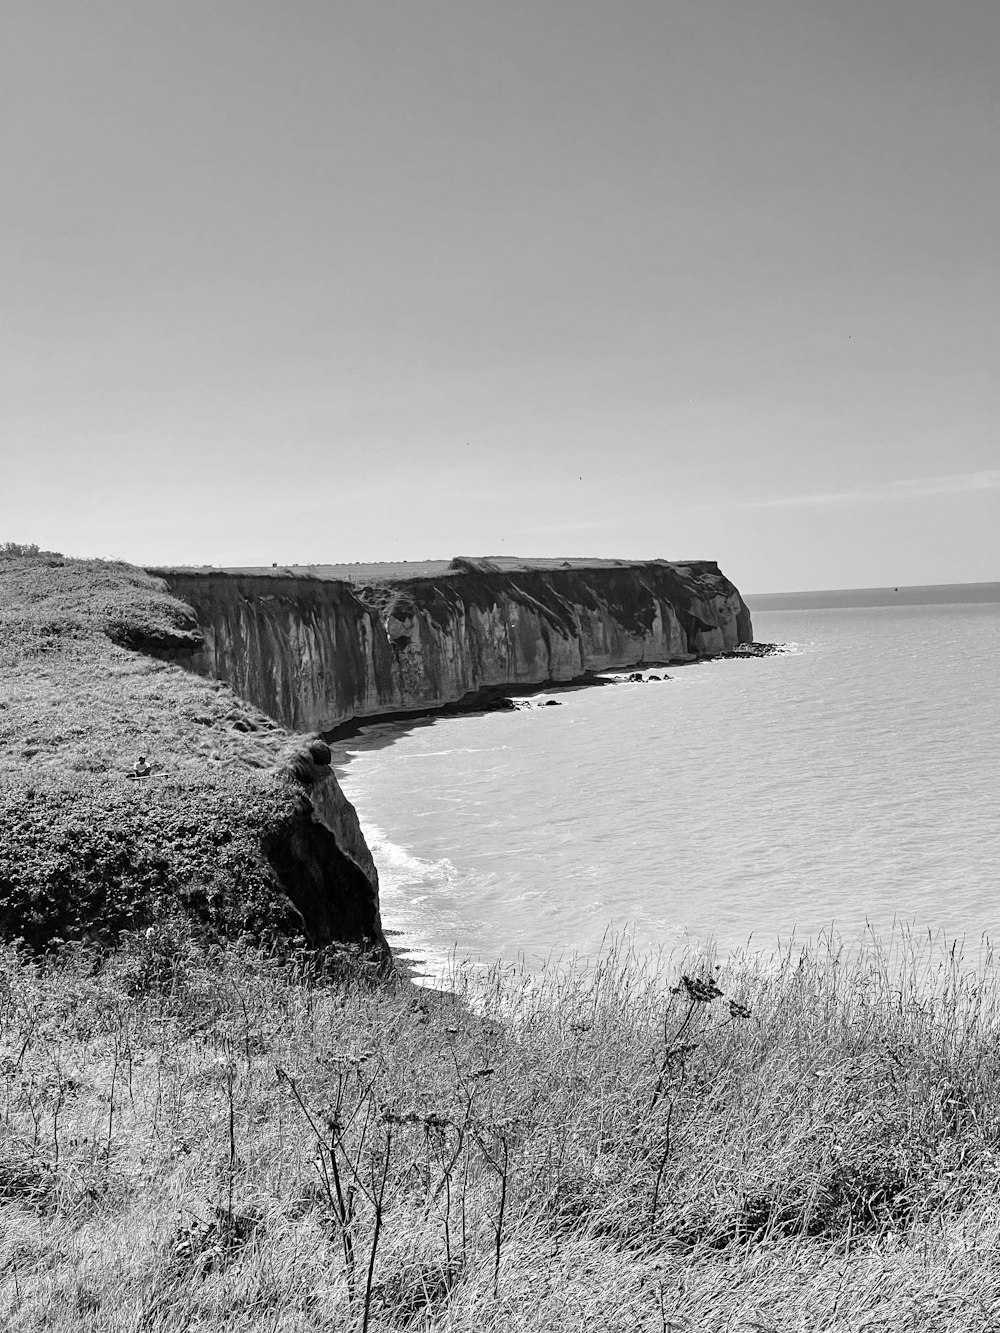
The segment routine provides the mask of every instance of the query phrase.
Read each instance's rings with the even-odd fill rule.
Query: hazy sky
[[[1000,2],[993,0],[91,0],[3,0],[0,16],[0,538],[144,562],[255,563],[419,558],[481,553],[714,557],[745,591],[1000,579]]]

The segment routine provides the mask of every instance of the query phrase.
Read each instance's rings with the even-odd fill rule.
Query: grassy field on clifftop
[[[17,1333],[33,1330],[407,1330],[781,1330],[995,1330],[1000,1322],[1000,1077],[998,987],[991,961],[970,972],[950,955],[905,948],[890,960],[874,949],[848,963],[833,951],[665,975],[620,952],[589,974],[528,979],[501,971],[444,995],[363,977],[323,982],[306,957],[277,962],[251,950],[204,946],[168,923],[101,956],[77,945],[43,961],[0,950],[0,1056],[5,1076],[0,1157],[0,1326]]]
[[[0,775],[76,773],[126,777],[139,754],[147,756],[156,771],[181,774],[228,765],[246,770],[271,768],[285,735],[282,729],[219,682],[202,679],[136,649],[181,649],[199,641],[191,611],[164,591],[160,582],[132,567],[114,562],[75,560],[55,555],[0,554]]]

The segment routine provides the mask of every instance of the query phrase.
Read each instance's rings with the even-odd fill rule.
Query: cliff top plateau
[[[663,566],[684,569],[693,565],[712,566],[715,562],[701,560],[672,562],[661,559],[641,560],[572,557],[528,558],[509,556],[491,556],[471,557],[457,556],[449,560],[333,563],[329,564],[285,564],[277,562],[269,566],[148,566],[149,572],[156,574],[229,574],[238,576],[285,577],[307,578],[360,584],[430,579],[446,575],[469,573],[521,573],[563,570],[583,571],[615,569],[639,569],[649,566]]]

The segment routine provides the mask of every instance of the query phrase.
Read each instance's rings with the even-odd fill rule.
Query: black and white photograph
[[[0,3],[0,1330],[33,1333],[1000,1333],[1000,322],[1000,2],[969,0],[6,0]]]

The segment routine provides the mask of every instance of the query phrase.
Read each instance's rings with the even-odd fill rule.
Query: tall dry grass
[[[1000,1173],[1000,989],[991,952],[970,956],[904,935],[848,953],[829,943],[766,960],[682,961],[675,971],[612,948],[592,969],[457,976],[452,994],[375,982],[360,959],[269,958],[252,951],[203,947],[183,925],[166,925],[105,957],[77,948],[34,962],[8,946],[0,956],[0,1058],[4,1074],[0,1160],[0,1326],[13,1330],[600,1329],[690,1330],[993,1329],[1000,1327],[997,1184]]]

